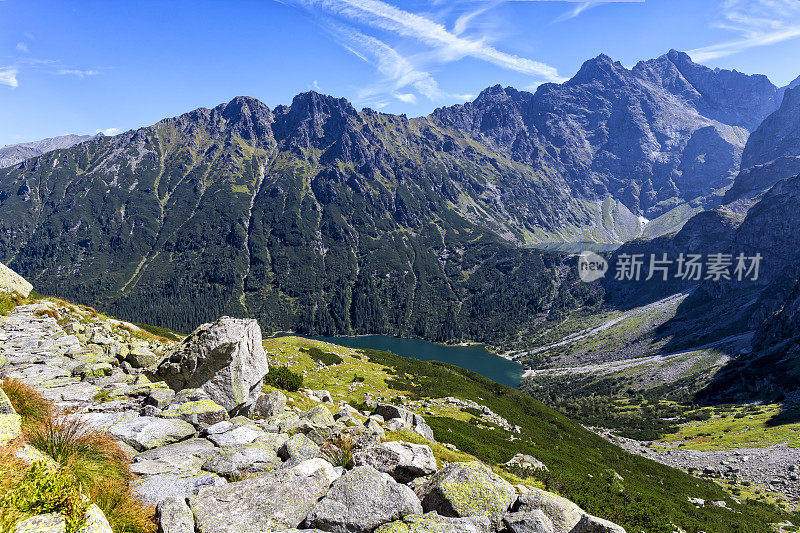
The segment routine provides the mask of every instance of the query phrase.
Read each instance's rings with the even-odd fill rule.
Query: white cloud
[[[800,37],[800,0],[725,0],[722,5],[723,20],[714,26],[738,34],[737,38],[688,51],[693,59],[701,62],[731,55],[750,48],[765,46]]]
[[[380,94],[389,93],[400,100],[409,103],[412,97],[417,100],[413,94],[396,92],[401,89],[407,87],[413,87],[418,93],[432,101],[447,98],[459,98],[464,96],[445,93],[441,90],[437,82],[430,73],[415,66],[413,61],[399,53],[393,48],[384,42],[378,39],[348,28],[334,25],[330,29],[342,43],[344,47],[362,60],[375,66],[383,78],[380,82],[364,88],[359,93],[359,98],[363,100],[369,100]]]
[[[19,52],[25,53],[29,52],[29,50],[27,44],[23,42],[18,42],[15,48]]]
[[[394,97],[401,101],[405,103],[413,104],[417,104],[417,96],[412,93],[394,93]]]
[[[459,36],[466,31],[473,19],[489,10],[499,4],[499,2],[486,1],[484,5],[472,11],[463,14],[458,17],[453,27],[453,32]]]
[[[2,67],[0,70],[0,84],[8,86],[14,88],[18,87],[18,82],[17,78],[18,70],[16,67]]]
[[[538,76],[550,81],[563,81],[555,68],[540,62],[501,51],[488,44],[482,39],[468,39],[450,32],[441,24],[419,15],[395,7],[379,0],[304,0],[314,5],[320,5],[350,19],[406,37],[413,38],[437,51],[445,62],[471,57],[485,61],[507,69],[529,75]]]
[[[108,128],[103,130],[99,129],[96,131],[96,135],[101,133],[104,135],[108,136],[112,136],[117,134],[121,132],[119,128]]]
[[[99,72],[95,70],[65,69],[59,69],[57,72],[58,75],[66,75],[75,76],[79,78],[83,78],[85,77],[97,75]]]
[[[318,92],[322,92],[321,86],[319,85],[318,80],[313,80],[312,85],[313,90],[314,90]]]

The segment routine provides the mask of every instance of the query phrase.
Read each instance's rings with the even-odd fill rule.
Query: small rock
[[[353,458],[356,465],[369,465],[384,473],[388,474],[400,483],[406,483],[416,478],[434,473],[437,468],[437,463],[432,451],[429,446],[396,441],[389,441],[356,453]]]
[[[531,512],[523,512],[509,513],[503,516],[503,522],[510,533],[554,533],[554,528],[550,519],[540,510],[536,510]]]
[[[494,530],[486,517],[468,517],[458,518],[441,516],[435,513],[427,513],[423,515],[415,514],[406,516],[402,520],[389,523],[378,528],[374,533],[488,533]]]
[[[13,533],[66,533],[66,522],[64,517],[59,513],[48,513],[27,518],[18,522],[13,529]]]
[[[78,533],[114,533],[106,517],[101,509],[96,504],[91,504],[88,508],[86,514],[86,524],[76,532]]]
[[[263,394],[259,395],[254,404],[251,413],[254,416],[260,418],[269,418],[283,413],[285,408],[287,399],[286,395],[279,391],[274,391],[268,394]]]
[[[21,433],[21,416],[16,413],[10,401],[5,393],[0,388],[0,446],[3,446],[12,440],[18,437]]]
[[[194,517],[190,509],[186,503],[185,499],[171,497],[163,500],[157,505],[157,515],[159,523],[159,533],[194,533]]]
[[[278,454],[283,460],[287,461],[288,466],[293,466],[303,461],[315,458],[319,456],[320,450],[319,446],[312,441],[306,436],[302,434],[297,434],[290,437],[278,450]]]

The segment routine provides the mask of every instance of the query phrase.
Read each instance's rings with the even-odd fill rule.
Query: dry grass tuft
[[[51,418],[53,411],[52,404],[32,388],[21,381],[17,379],[5,377],[0,386],[11,402],[17,414],[21,415],[23,428],[39,425]]]

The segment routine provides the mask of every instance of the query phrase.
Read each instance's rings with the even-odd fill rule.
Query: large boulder
[[[390,404],[378,404],[375,409],[375,413],[382,416],[385,420],[398,419],[402,420],[403,424],[412,431],[431,441],[435,441],[433,432],[421,415],[412,412],[404,408]]]
[[[108,431],[115,437],[138,451],[142,451],[167,445],[187,439],[195,434],[195,428],[190,424],[181,420],[173,419],[166,419],[144,416],[121,421],[111,426]]]
[[[11,269],[6,266],[2,263],[0,263],[0,293],[18,293],[27,298],[34,287],[24,278]]]
[[[551,520],[555,533],[571,533],[575,527],[581,520],[585,513],[578,505],[565,498],[531,486],[530,491],[519,496],[514,506],[514,511],[521,512],[531,512],[540,510]]]
[[[261,533],[269,531],[280,531],[298,527],[318,501],[328,490],[332,481],[332,466],[320,460],[314,465],[302,464],[295,468],[278,470],[224,486],[209,488],[190,500],[189,504],[195,516],[195,525],[197,533]]]
[[[435,513],[428,513],[423,515],[416,514],[407,516],[400,520],[386,524],[378,528],[374,533],[488,533],[494,531],[487,517],[466,517],[462,518],[444,517]]]
[[[273,470],[282,464],[275,451],[268,443],[256,442],[244,446],[220,449],[218,453],[206,462],[202,468],[207,471],[215,473],[228,479],[235,478],[243,478],[247,476]]]
[[[307,526],[335,533],[371,533],[380,525],[400,519],[411,514],[422,514],[422,509],[419,499],[409,487],[398,483],[388,475],[380,472],[370,466],[358,466],[335,481],[329,492],[313,509],[306,519]]]
[[[163,362],[158,366],[155,375],[175,390],[190,388],[201,388],[217,403],[230,412],[242,410],[251,406],[260,392],[263,379],[268,371],[268,363],[262,344],[261,330],[256,320],[223,317],[212,323],[202,325],[180,343],[169,349]]]
[[[444,516],[458,517],[475,516],[485,516],[496,523],[515,501],[516,492],[513,486],[490,470],[487,466],[479,462],[451,463],[434,474],[422,490],[423,495],[422,504],[426,512],[435,511]]]
[[[437,471],[437,463],[430,446],[397,441],[389,441],[355,453],[353,458],[356,465],[369,465],[381,472],[387,473],[399,482],[406,483],[416,478],[432,474]]]

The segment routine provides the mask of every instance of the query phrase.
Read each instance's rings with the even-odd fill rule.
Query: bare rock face
[[[0,292],[9,293],[18,293],[25,297],[29,295],[33,287],[28,281],[13,270],[9,268],[2,263],[0,263]]]
[[[252,405],[259,393],[263,378],[268,373],[268,364],[262,344],[261,330],[256,320],[222,317],[215,322],[202,325],[184,340],[169,351],[166,358],[158,367],[155,373],[158,379],[163,380],[174,390],[181,390],[185,388],[199,388],[205,391],[213,401],[224,407],[230,413]]]

